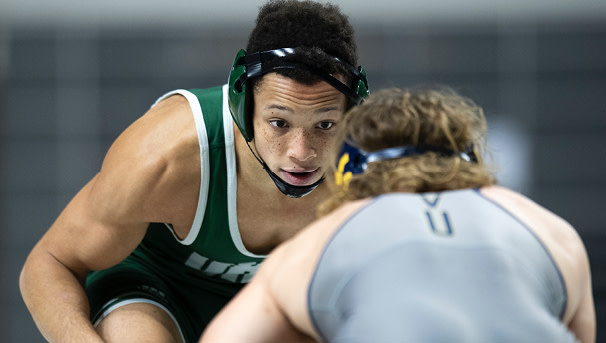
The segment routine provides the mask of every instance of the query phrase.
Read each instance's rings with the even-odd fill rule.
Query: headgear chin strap
[[[457,155],[464,160],[476,164],[478,160],[472,144],[466,151],[457,153],[453,150],[437,147],[425,145],[411,146],[403,146],[393,147],[371,152],[368,152],[354,145],[346,140],[343,145],[337,161],[337,170],[335,173],[335,180],[337,184],[347,187],[352,176],[358,174],[365,173],[369,163],[390,159],[402,158],[422,154],[429,152],[434,152],[444,156],[453,156]]]
[[[287,183],[269,169],[269,167],[263,162],[261,162],[263,167],[272,179],[277,187],[282,193],[291,198],[300,198],[309,194],[316,188],[324,181],[324,177],[314,183],[310,185],[302,186],[298,186]]]
[[[273,172],[270,169],[267,165],[261,158],[256,155],[250,146],[247,141],[247,144],[253,155],[258,161],[261,164],[263,168],[271,178],[279,190],[285,195],[291,198],[300,198],[309,194],[316,188],[324,181],[324,177],[314,183],[310,185],[300,186],[293,185],[286,182]]]

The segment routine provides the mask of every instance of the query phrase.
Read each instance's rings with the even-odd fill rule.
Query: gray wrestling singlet
[[[514,216],[475,190],[461,190],[439,193],[412,194],[394,193],[378,197],[351,217],[332,237],[318,263],[309,288],[308,306],[312,323],[326,342],[390,343],[403,342],[575,342],[574,336],[560,321],[565,309],[567,299],[565,286],[561,273],[545,247],[529,229]]]

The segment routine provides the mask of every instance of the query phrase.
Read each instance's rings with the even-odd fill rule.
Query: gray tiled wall
[[[224,83],[236,51],[245,45],[247,27],[176,28],[125,30],[103,28],[85,30],[64,28],[14,29],[2,36],[9,60],[8,68],[0,77],[0,217],[4,226],[0,233],[0,259],[2,275],[0,285],[0,342],[38,342],[42,340],[28,314],[18,292],[18,273],[27,253],[73,195],[97,170],[109,145],[122,130],[143,113],[158,96],[174,88],[204,87]],[[511,181],[513,187],[531,196],[575,225],[586,242],[592,263],[599,329],[606,327],[601,315],[606,309],[606,248],[601,197],[606,189],[606,112],[606,22],[536,22],[469,25],[371,25],[357,28],[361,61],[368,73],[372,89],[433,83],[447,84],[475,100],[484,107],[490,123],[509,122],[525,140],[511,141],[508,147],[521,146],[500,161],[504,168],[522,168],[516,174],[526,182]],[[522,164],[503,163],[526,155]],[[495,151],[505,151],[507,147],[495,147]]]

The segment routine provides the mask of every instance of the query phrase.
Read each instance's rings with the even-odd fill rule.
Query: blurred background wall
[[[28,252],[71,198],[99,170],[105,151],[122,130],[146,111],[156,98],[171,89],[212,86],[224,83],[236,52],[245,45],[261,0],[245,0],[216,2],[175,0],[170,2],[131,0],[90,2],[70,0],[43,2],[26,0],[0,0],[0,224],[0,342],[38,342],[42,340],[18,292],[18,274]],[[591,261],[598,320],[598,341],[606,342],[601,333],[606,326],[606,239],[602,196],[606,191],[606,1],[514,0],[479,1],[336,0],[356,28],[362,64],[368,72],[371,89],[437,84],[448,85],[482,105],[489,120],[490,157],[500,170],[498,176],[504,184],[530,196],[572,223],[585,241]]]

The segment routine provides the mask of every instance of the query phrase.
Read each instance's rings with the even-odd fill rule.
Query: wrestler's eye
[[[319,123],[318,126],[320,129],[327,130],[333,127],[334,125],[334,123],[332,122],[324,121]]]
[[[286,127],[286,122],[283,120],[273,120],[269,122],[271,123],[270,124],[274,126],[279,128],[283,128]]]

